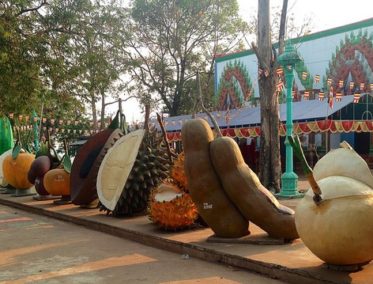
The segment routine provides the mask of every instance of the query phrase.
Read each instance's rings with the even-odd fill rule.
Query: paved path
[[[233,240],[229,243],[208,242],[207,240],[214,233],[208,228],[199,228],[178,232],[164,232],[158,229],[149,220],[147,216],[136,216],[129,218],[115,218],[106,216],[97,209],[82,209],[72,204],[56,206],[52,201],[34,201],[31,196],[21,197],[13,197],[8,194],[0,194],[0,204],[24,210],[22,216],[17,217],[18,221],[12,222],[31,222],[29,213],[33,213],[84,226],[90,229],[88,236],[96,236],[96,231],[103,232],[120,238],[127,239],[149,246],[175,253],[179,255],[187,253],[195,258],[211,262],[220,263],[249,271],[254,271],[258,273],[279,279],[288,283],[301,284],[331,283],[336,284],[362,284],[373,283],[373,262],[365,266],[363,270],[354,273],[348,272],[334,271],[327,268],[325,264],[308,250],[300,239],[288,244],[273,243],[261,229],[250,222],[251,235],[246,238],[243,243],[239,240]],[[9,240],[14,240],[18,243],[25,243],[25,234],[15,234],[10,235]],[[292,199],[280,201],[285,205],[294,208],[301,199]],[[3,249],[2,232],[0,232],[0,260],[2,259],[1,250]],[[190,273],[189,279],[204,277]],[[61,239],[72,241],[72,237],[66,237]],[[216,283],[217,278],[212,278],[212,283]],[[13,223],[8,220],[0,224]],[[3,270],[0,265],[0,275]],[[173,274],[175,269],[170,268]],[[86,241],[91,242],[92,238]],[[192,280],[193,284],[197,280]]]
[[[234,268],[203,261],[193,258],[157,249],[95,231],[89,230],[79,226],[0,205],[0,283],[124,283],[171,283],[175,284],[208,283],[264,283],[273,284],[282,282]]]

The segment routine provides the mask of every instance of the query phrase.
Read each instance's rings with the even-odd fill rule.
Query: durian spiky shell
[[[100,210],[117,217],[124,216],[130,216],[134,214],[143,212],[147,208],[151,190],[157,186],[162,180],[168,176],[170,167],[167,152],[165,148],[161,146],[161,139],[156,133],[142,130],[138,130],[122,137],[109,151],[108,155],[116,155],[117,163],[122,164],[115,169],[118,175],[122,172],[125,173],[121,178],[120,184],[114,185],[118,190],[110,202],[106,202],[104,196],[102,189],[102,175],[105,171],[100,168],[105,167],[107,158],[106,156],[100,167],[97,185],[100,201]],[[135,132],[145,132],[137,139],[143,139],[136,142],[136,147],[132,147],[129,140],[129,136],[133,136]],[[116,148],[117,143],[122,144],[121,148],[124,153],[122,155]],[[137,157],[134,159],[128,156]],[[128,142],[125,141],[127,138]]]
[[[185,175],[184,166],[184,161],[185,157],[184,152],[183,152],[179,154],[176,160],[175,160],[171,170],[171,177],[176,183],[183,191],[188,192],[187,187],[187,180]]]
[[[149,219],[153,222],[160,228],[164,230],[171,230],[173,231],[185,229],[193,225],[198,217],[197,209],[189,194],[184,192],[175,185],[168,183],[162,183],[158,188],[154,190],[151,196],[151,200],[149,206]]]

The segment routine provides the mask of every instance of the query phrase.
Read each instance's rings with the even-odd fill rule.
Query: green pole
[[[282,185],[280,193],[277,195],[278,197],[293,198],[302,197],[303,195],[299,193],[297,189],[298,183],[298,178],[297,174],[293,171],[293,149],[289,141],[288,137],[293,135],[293,105],[292,90],[294,78],[294,70],[295,64],[301,59],[289,41],[285,48],[285,52],[279,56],[278,62],[283,66],[286,82],[286,137],[285,141],[286,151],[286,170],[281,177]]]
[[[37,153],[38,152],[40,147],[39,142],[39,129],[38,125],[39,119],[35,111],[32,112],[31,122],[32,120],[33,129],[34,145],[35,153]]]

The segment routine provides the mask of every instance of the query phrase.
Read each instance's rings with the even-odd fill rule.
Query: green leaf
[[[287,136],[288,141],[292,147],[295,155],[301,163],[301,164],[303,171],[306,175],[311,174],[312,174],[312,170],[307,161],[304,155],[304,152],[300,142],[298,134],[293,137],[294,136]]]
[[[119,110],[118,110],[115,117],[114,118],[110,124],[108,128],[111,129],[115,129],[120,128],[120,122],[121,114]]]
[[[12,153],[12,157],[14,160],[17,159],[18,156],[21,150],[21,145],[17,144],[13,149]]]
[[[67,173],[71,173],[71,169],[72,165],[70,157],[66,154],[65,154],[63,158],[63,163],[62,161],[64,169]]]

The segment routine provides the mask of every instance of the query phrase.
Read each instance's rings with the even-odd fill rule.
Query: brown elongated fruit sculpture
[[[293,210],[280,204],[269,190],[262,185],[257,176],[244,161],[238,145],[231,137],[219,137],[211,142],[210,149],[210,154],[213,166],[217,173],[222,183],[224,190],[230,199],[237,207],[241,213],[247,220],[252,222],[268,233],[271,237],[289,240],[298,238],[298,234],[296,230]]]
[[[248,234],[248,222],[229,199],[224,191],[217,175],[211,163],[210,156],[209,144],[214,139],[212,130],[207,122],[201,119],[193,119],[185,123],[182,128],[182,139],[185,156],[185,172],[187,179],[189,191],[197,207],[199,213],[203,219],[211,228],[217,237],[232,238],[241,237]]]

